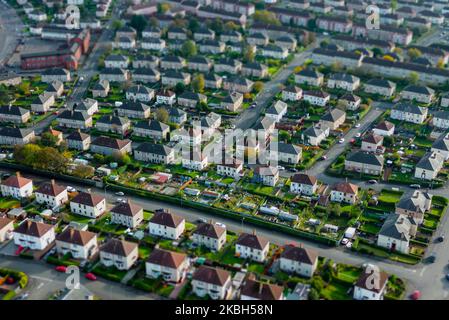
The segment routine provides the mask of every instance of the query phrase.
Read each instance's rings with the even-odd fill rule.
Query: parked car
[[[356,133],[355,137],[357,138],[361,137],[361,133],[359,132],[357,133]]]
[[[430,263],[434,263],[436,260],[436,253],[432,253],[427,259],[428,262]]]
[[[442,242],[444,241],[445,237],[444,235],[440,235],[437,239],[437,241],[441,243]]]
[[[411,295],[412,296],[410,296],[412,300],[418,300],[420,298],[421,294],[419,290],[415,290]]]
[[[346,139],[342,138],[338,141],[338,143],[343,144],[345,140]]]
[[[62,265],[58,266],[54,269],[59,272],[64,273],[66,272],[67,268],[66,266],[65,266]]]
[[[345,238],[344,237],[341,241],[342,246],[343,245],[347,245],[347,244],[349,241],[349,239]]]
[[[324,155],[320,157],[320,160],[326,160],[327,158],[328,157]]]
[[[367,181],[369,182],[367,183],[372,184],[377,184],[377,180],[372,179]]]
[[[362,124],[358,123],[355,125],[355,128],[359,128],[361,125]]]
[[[118,192],[116,192],[115,195],[120,196],[124,196],[124,193],[120,191]]]
[[[96,281],[97,279],[97,277],[92,273],[86,273],[85,278],[92,281]]]
[[[422,187],[418,184],[412,184],[411,183],[410,188],[416,189],[420,189]]]

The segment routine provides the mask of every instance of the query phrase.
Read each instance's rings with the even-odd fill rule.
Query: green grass
[[[16,200],[17,199],[5,198],[0,198],[0,209],[9,209],[16,208],[20,207],[20,201]]]
[[[353,299],[347,293],[348,289],[349,291],[349,286],[346,286],[340,283],[333,282],[321,291],[321,296],[326,299],[329,300],[348,300]]]

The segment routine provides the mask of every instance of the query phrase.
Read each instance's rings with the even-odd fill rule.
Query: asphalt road
[[[22,22],[16,13],[15,10],[5,3],[0,0],[0,67],[5,65],[14,51],[19,42],[19,40],[22,36],[21,37],[21,32],[24,27]]]

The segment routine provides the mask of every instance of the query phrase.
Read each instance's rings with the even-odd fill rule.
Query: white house
[[[201,171],[205,169],[208,165],[208,156],[199,152],[191,151],[192,152],[187,152],[187,154],[182,153],[182,167],[190,170]]]
[[[278,123],[287,112],[287,105],[285,102],[278,100],[267,109],[265,113],[265,116],[273,119]]]
[[[56,248],[57,252],[61,255],[71,254],[72,257],[76,259],[84,260],[92,258],[98,251],[98,244],[97,237],[96,233],[91,232],[87,231],[78,230],[71,227],[67,227],[63,232],[56,236]]]
[[[80,192],[71,200],[70,204],[70,208],[72,213],[89,217],[93,218],[97,218],[105,212],[106,208],[106,199],[102,196],[95,194],[84,192]]]
[[[354,290],[353,297],[356,300],[383,300],[384,295],[386,290],[388,279],[389,278],[388,274],[382,271],[378,271],[378,267],[370,269],[367,267],[360,275],[357,281],[354,286]],[[371,280],[376,278],[376,281]],[[378,274],[374,274],[375,271]]]
[[[413,104],[405,103],[397,103],[391,110],[390,118],[418,124],[422,124],[425,120],[427,116],[428,112],[428,108],[418,106]]]
[[[146,270],[146,276],[154,279],[161,278],[166,281],[173,282],[177,283],[184,279],[189,263],[186,255],[181,253],[163,250],[155,248],[151,253],[148,259],[145,264]]]
[[[265,301],[270,300],[284,300],[284,294],[283,296],[284,287],[276,285],[257,281],[252,278],[248,278],[250,279],[245,280],[240,290],[240,300],[261,300]]]
[[[438,128],[443,129],[448,129],[449,127],[449,111],[438,111],[433,114],[432,123],[432,125]]]
[[[239,179],[243,171],[243,163],[238,161],[234,161],[233,163],[221,163],[217,164],[216,169],[218,174],[222,176],[226,176],[231,177],[235,179]]]
[[[143,220],[143,209],[140,205],[135,204],[128,200],[127,202],[121,202],[115,206],[110,210],[111,216],[111,223],[119,224],[125,226],[129,228],[136,228]]]
[[[381,122],[373,128],[373,133],[380,136],[391,136],[394,134],[395,126],[394,124],[388,121],[383,121]]]
[[[392,213],[387,217],[382,226],[378,234],[377,245],[392,251],[395,251],[407,254],[409,253],[410,245],[410,239],[416,235],[416,231],[417,227],[416,224],[412,218],[402,214]]]
[[[316,251],[309,249],[303,248],[302,246],[298,247],[290,245],[286,245],[280,257],[280,269],[285,272],[290,273],[294,273],[304,277],[311,278],[316,270],[318,263],[318,255]]]
[[[14,229],[14,220],[4,217],[0,217],[0,243],[1,243],[12,238]]]
[[[267,258],[269,250],[269,242],[267,239],[258,236],[254,234],[242,233],[239,237],[236,243],[235,248],[235,252],[237,256],[243,259],[247,259],[252,260],[258,262],[264,262]]]
[[[175,240],[179,239],[185,229],[185,219],[171,213],[162,209],[156,211],[154,215],[149,222],[149,234],[153,236],[166,238],[170,239]]]
[[[11,197],[20,199],[22,198],[26,198],[31,196],[33,192],[33,180],[22,177],[18,171],[15,176],[11,176],[5,180],[1,182],[0,186],[1,190],[2,196],[7,197]]]
[[[432,145],[431,150],[431,152],[437,153],[441,155],[445,161],[449,159],[449,138],[446,136],[436,140]]]
[[[357,201],[358,187],[359,186],[346,182],[340,182],[342,183],[337,183],[332,189],[330,197],[330,200],[336,202],[343,202],[351,204],[353,204]]]
[[[51,208],[60,207],[68,202],[68,195],[66,187],[55,183],[52,179],[51,182],[42,184],[39,188],[35,191],[36,201],[41,204],[45,204]]]
[[[201,223],[193,233],[192,239],[193,243],[197,244],[199,246],[203,246],[210,249],[215,251],[219,251],[223,246],[226,242],[226,229],[222,227],[215,224],[209,223]]]
[[[330,99],[330,95],[327,93],[323,91],[319,90],[310,90],[308,91],[304,91],[303,98],[306,101],[313,105],[322,106],[324,107],[328,103]]]
[[[226,300],[232,288],[232,282],[231,277],[229,272],[223,269],[204,266],[200,266],[194,273],[192,277],[191,286],[192,284],[192,290],[197,296],[202,297],[208,296],[215,300]]]
[[[432,180],[436,178],[439,172],[443,168],[444,162],[444,158],[441,154],[433,152],[429,152],[424,155],[416,165],[414,177],[418,179],[428,180]]]
[[[291,177],[290,192],[297,194],[303,194],[309,196],[315,194],[318,188],[318,182],[317,177],[306,174],[298,173]]]
[[[138,258],[138,245],[135,243],[127,241],[115,239],[110,239],[109,241],[100,247],[100,260],[103,265],[107,267],[113,266],[119,270],[128,270],[134,265]]]
[[[303,132],[301,136],[305,144],[308,144],[313,146],[317,146],[325,139],[329,136],[329,127],[323,127],[319,124],[316,124],[311,126],[305,130]]]
[[[287,101],[299,101],[302,97],[302,92],[303,92],[301,88],[296,86],[289,86],[282,90],[282,100]]]
[[[55,241],[55,235],[54,226],[48,224],[32,221],[28,219],[24,221],[14,230],[13,235],[14,243],[19,246],[33,250],[41,250],[45,249],[49,245]]]

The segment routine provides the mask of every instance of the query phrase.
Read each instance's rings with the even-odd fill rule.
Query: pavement
[[[2,1],[0,1],[0,67],[6,65],[10,57],[14,52],[16,48],[19,43],[21,37],[21,31],[23,30],[24,26],[21,20],[16,13],[14,9]]]

